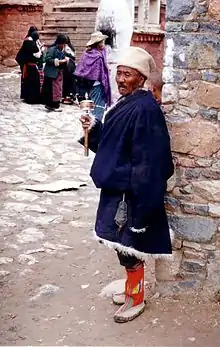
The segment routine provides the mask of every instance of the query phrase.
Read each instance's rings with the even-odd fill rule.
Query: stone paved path
[[[19,78],[17,72],[0,75],[1,98],[0,123],[0,235],[1,242],[0,267],[1,308],[0,315],[1,322],[0,345],[118,345],[173,346],[177,347],[200,346],[219,347],[219,306],[213,302],[202,301],[197,297],[153,298],[143,317],[125,325],[117,325],[111,320],[115,309],[110,300],[99,296],[101,291],[109,282],[123,277],[123,270],[118,266],[116,258],[113,252],[95,243],[92,238],[92,232],[98,195],[88,175],[93,155],[88,158],[83,157],[83,151],[76,141],[80,134],[77,109],[66,105],[62,113],[47,113],[42,105],[29,106],[19,101]],[[51,183],[61,179],[70,182],[74,181],[87,184],[78,189],[61,191],[56,193],[25,190],[22,185]]]

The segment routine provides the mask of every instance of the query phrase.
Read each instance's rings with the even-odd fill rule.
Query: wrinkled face
[[[123,96],[129,95],[130,94],[134,91],[142,87],[143,87],[145,80],[144,76],[142,75],[135,69],[124,66],[118,66],[117,69],[116,78],[116,82],[118,87],[119,93]]]

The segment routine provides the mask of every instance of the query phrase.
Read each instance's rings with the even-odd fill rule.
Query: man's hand
[[[83,129],[89,129],[91,127],[92,123],[92,118],[88,115],[81,115],[80,120],[80,121],[82,125]]]

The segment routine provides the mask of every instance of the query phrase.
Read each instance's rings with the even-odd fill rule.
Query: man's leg
[[[125,255],[118,252],[118,257],[121,265],[126,268],[127,278],[125,286],[125,302],[115,314],[113,319],[117,322],[122,323],[132,320],[138,316],[143,312],[145,308],[144,297],[144,265],[143,261],[139,260],[134,256]]]

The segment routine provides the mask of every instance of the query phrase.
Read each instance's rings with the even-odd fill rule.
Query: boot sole
[[[118,302],[113,300],[113,297],[112,299],[112,303],[117,306],[122,306],[125,302],[126,301],[122,302]],[[144,301],[145,305],[147,302],[146,298]]]
[[[145,305],[139,312],[130,317],[124,318],[126,317],[115,316],[113,317],[115,322],[118,323],[125,323],[133,320],[143,313],[145,309]]]

